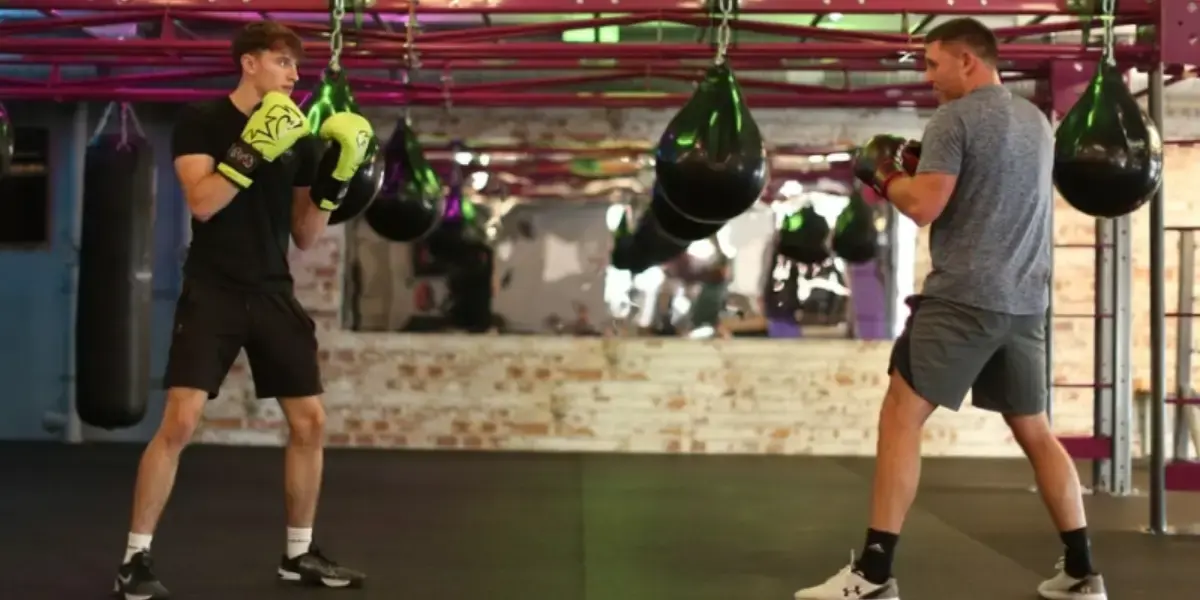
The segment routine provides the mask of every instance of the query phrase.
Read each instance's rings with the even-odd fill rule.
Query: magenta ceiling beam
[[[743,0],[738,7],[742,14],[765,13],[821,13],[868,14],[909,13],[995,15],[1057,15],[1070,13],[1067,0],[962,0],[951,2],[947,0]],[[620,13],[705,12],[708,3],[703,0],[420,0],[417,14],[452,13],[517,13],[540,14],[563,13]],[[327,0],[5,0],[5,8],[116,11],[132,11],[150,8],[168,8],[192,11],[247,11],[327,13],[329,6]],[[1157,14],[1160,2],[1169,0],[1137,0],[1129,2],[1118,2],[1118,13],[1124,15]],[[407,12],[411,4],[404,0],[375,0],[369,10],[376,12]]]

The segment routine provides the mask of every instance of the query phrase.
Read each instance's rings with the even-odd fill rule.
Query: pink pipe
[[[911,13],[995,15],[1069,15],[1062,0],[989,0],[985,2],[947,2],[943,0],[871,0],[867,2],[856,0],[754,0],[739,7],[740,13],[821,13],[872,14]],[[623,13],[653,13],[683,11],[703,13],[708,3],[704,0],[626,0],[615,5],[609,0],[503,0],[421,0],[418,11],[422,14],[447,13],[490,13],[571,14],[616,11]],[[165,8],[214,12],[227,11],[301,12],[324,13],[328,11],[328,0],[91,0],[6,0],[5,7],[15,9],[39,9],[129,11],[151,8]],[[1158,3],[1149,2],[1118,2],[1117,10],[1120,15],[1153,14],[1159,11]],[[408,12],[408,0],[377,0],[371,8],[376,12]]]
[[[553,55],[561,58],[588,59],[635,58],[654,59],[670,58],[711,59],[715,53],[709,46],[701,44],[665,44],[643,43],[615,44],[573,44],[557,42],[520,42],[500,44],[487,43],[469,44],[418,44],[417,48],[423,59],[538,59]],[[41,54],[96,54],[141,55],[177,51],[191,54],[224,55],[228,53],[228,42],[201,40],[150,40],[142,39],[120,40],[94,39],[13,39],[0,39],[0,53]],[[918,44],[882,43],[743,43],[729,48],[730,58],[864,58],[887,59],[906,53],[918,53],[922,47]],[[1025,44],[1003,44],[1000,57],[1051,60],[1084,60],[1098,58],[1100,49],[1085,49],[1073,44]],[[403,43],[377,42],[345,48],[346,57],[366,54],[403,56],[407,49]],[[1140,58],[1149,56],[1154,48],[1142,45],[1121,45],[1114,50],[1117,58]],[[329,56],[329,45],[321,42],[308,42],[305,49],[311,58]]]
[[[690,98],[690,94],[636,95],[606,95],[582,93],[511,93],[482,92],[451,94],[449,98],[451,106],[535,107],[679,107]],[[58,85],[54,86],[0,86],[0,97],[9,100],[111,101],[183,103],[218,98],[228,93],[226,89],[176,89],[102,88],[91,86]],[[933,98],[917,98],[902,101],[876,92],[826,92],[820,93],[755,95],[747,97],[746,102],[753,109],[839,107],[893,107],[901,105],[927,107],[935,105]],[[360,105],[426,105],[439,106],[445,104],[446,98],[439,92],[359,91],[354,95]],[[303,100],[308,91],[294,93],[296,101]]]
[[[140,11],[112,13],[73,17],[52,17],[11,21],[0,23],[0,35],[12,35],[38,33],[68,29],[76,29],[84,27],[95,27],[133,23],[160,18],[165,12],[161,10],[140,10]]]

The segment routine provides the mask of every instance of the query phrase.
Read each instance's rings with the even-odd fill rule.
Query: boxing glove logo
[[[254,136],[250,143],[256,145],[260,143],[267,144],[293,133],[298,130],[303,128],[305,120],[303,115],[292,106],[281,104],[269,106],[263,118],[263,127],[254,130]]]

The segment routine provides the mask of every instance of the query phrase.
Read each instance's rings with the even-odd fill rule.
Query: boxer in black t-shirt
[[[331,209],[329,202],[314,202],[314,185],[329,189],[316,179],[319,145],[289,97],[298,78],[297,65],[302,49],[300,38],[281,24],[265,21],[247,25],[232,42],[233,58],[243,71],[240,84],[228,97],[183,108],[171,143],[175,167],[192,216],[192,240],[184,267],[184,285],[177,305],[165,381],[167,401],[163,422],[142,456],[137,480],[131,530],[124,561],[118,571],[115,591],[128,600],[165,599],[169,594],[154,572],[150,556],[151,537],[172,489],[180,454],[200,421],[206,401],[214,398],[241,349],[246,350],[258,398],[278,398],[290,428],[285,458],[287,546],[277,574],[284,581],[333,587],[358,587],[366,576],[328,560],[312,543],[312,529],[322,476],[324,412],[314,322],[295,298],[287,257],[290,238],[302,250],[310,248],[325,230]],[[324,128],[321,135],[341,142],[359,131],[327,136]]]

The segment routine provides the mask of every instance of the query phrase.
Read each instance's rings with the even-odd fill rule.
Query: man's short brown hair
[[[265,20],[247,24],[237,33],[232,42],[232,57],[236,65],[240,65],[242,56],[270,50],[277,51],[289,51],[298,61],[303,55],[303,46],[301,38],[289,28],[275,21]]]
[[[990,29],[978,20],[971,18],[955,18],[938,25],[925,35],[924,42],[928,44],[935,42],[940,42],[944,44],[960,44],[965,46],[980,59],[991,66],[996,66],[998,59],[998,42],[996,37]]]

